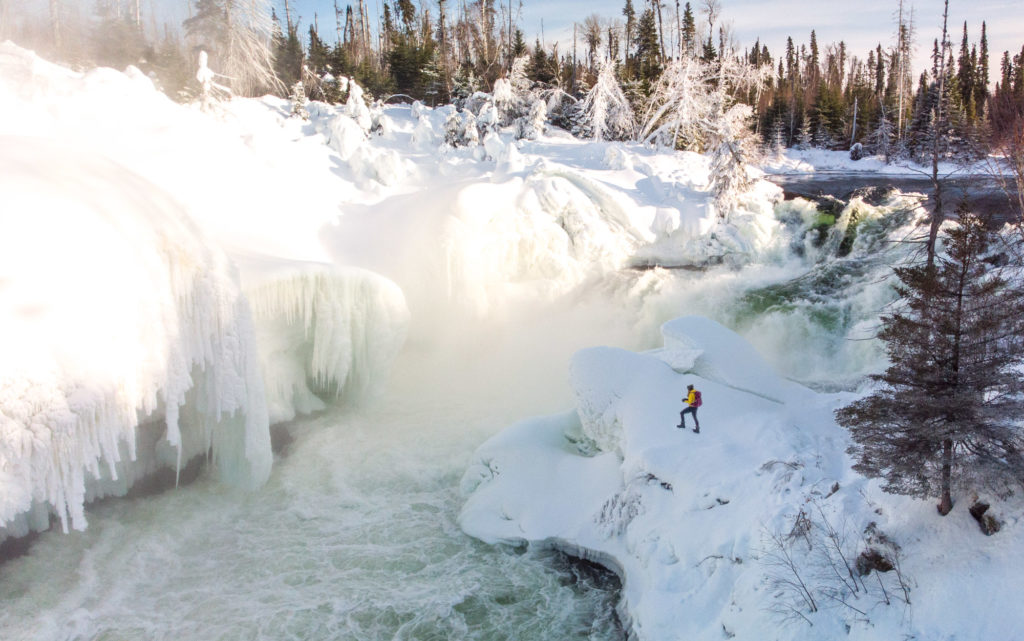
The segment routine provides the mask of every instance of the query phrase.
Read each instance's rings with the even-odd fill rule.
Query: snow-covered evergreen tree
[[[883,156],[887,164],[891,162],[894,149],[893,144],[895,137],[895,128],[888,116],[888,113],[883,103],[880,108],[878,121],[875,127],[869,135],[867,141],[870,152],[874,154]]]
[[[596,140],[620,140],[633,137],[635,127],[635,122],[631,106],[623,93],[616,77],[614,63],[606,60],[601,63],[597,80],[586,96],[582,104],[581,124],[584,134]]]
[[[522,139],[534,140],[544,133],[547,116],[547,109],[546,104],[543,100],[535,99],[532,103],[528,114],[517,119],[515,124],[516,126],[516,139]]]
[[[445,143],[453,147],[472,147],[479,144],[479,133],[477,119],[469,110],[453,112],[447,119],[445,125]]]
[[[291,89],[290,100],[292,104],[291,112],[290,116],[298,117],[304,120],[309,120],[309,113],[306,107],[307,100],[304,87],[302,82],[298,80]]]
[[[749,122],[753,112],[750,106],[742,103],[731,106],[720,118],[715,119],[712,127],[709,132],[709,141],[711,146],[712,164],[711,170],[712,180],[711,186],[719,216],[727,220],[730,213],[737,205],[741,196],[749,189],[754,182],[748,172],[748,165],[753,159],[753,137],[749,129]]]
[[[362,129],[366,132],[370,130],[373,124],[373,119],[364,97],[364,91],[355,80],[350,78],[347,82],[348,98],[346,102],[345,109],[346,113],[357,122]]]
[[[205,111],[213,110],[215,102],[221,99],[227,98],[231,96],[231,92],[229,88],[220,84],[215,81],[217,75],[208,67],[208,56],[206,51],[200,51],[198,57],[198,69],[196,73],[196,79],[200,87],[200,102],[201,108]]]
[[[723,56],[711,63],[691,57],[674,60],[666,67],[649,100],[638,139],[648,142],[697,151],[705,151],[710,147],[710,132],[721,129],[716,121],[724,117],[739,91],[757,92],[771,74],[769,66],[756,66],[734,56]]]
[[[697,58],[685,57],[671,62],[662,75],[649,100],[639,138],[643,141],[677,148],[699,150],[704,149],[706,137],[706,126],[712,107],[711,92],[712,68]]]
[[[777,157],[784,155],[786,146],[785,141],[785,129],[783,121],[780,118],[773,121],[766,140],[768,152]]]
[[[479,137],[481,141],[489,133],[495,133],[501,124],[501,117],[497,108],[493,102],[487,101],[481,106],[476,118]]]
[[[810,119],[805,116],[802,121],[797,134],[797,149],[805,151],[812,147],[812,139]]]

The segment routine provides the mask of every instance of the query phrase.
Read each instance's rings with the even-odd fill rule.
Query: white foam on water
[[[378,403],[357,411],[336,410],[289,425],[296,440],[277,459],[269,482],[259,493],[244,494],[204,477],[194,484],[153,497],[105,502],[89,507],[90,528],[83,532],[42,534],[25,556],[6,563],[0,589],[0,629],[5,640],[286,639],[480,639],[619,639],[614,617],[617,592],[611,585],[581,586],[551,551],[507,549],[484,545],[461,532],[455,520],[463,501],[457,485],[475,446],[523,414],[568,407],[564,364],[573,350],[598,339],[583,331],[570,341],[563,330],[579,321],[586,310],[574,310],[560,323],[548,316],[528,331],[511,320],[506,329],[463,332],[460,347],[406,349],[385,395]]]

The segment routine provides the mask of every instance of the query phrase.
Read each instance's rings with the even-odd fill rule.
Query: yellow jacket
[[[696,390],[690,390],[687,397],[686,401],[689,406],[694,406],[696,402]]]

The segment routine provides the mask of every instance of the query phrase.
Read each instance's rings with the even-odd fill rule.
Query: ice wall
[[[176,467],[194,455],[211,450],[220,477],[236,485],[253,488],[267,480],[271,462],[267,414],[251,315],[233,267],[222,252],[209,244],[171,197],[128,169],[105,158],[46,139],[4,136],[0,144],[0,344],[0,511],[0,524],[16,535],[29,527],[26,511],[33,510],[34,525],[42,525],[42,510],[53,510],[65,529],[86,527],[83,505],[88,498],[125,491],[129,477],[170,457]],[[136,425],[157,425],[171,451],[139,451]]]
[[[297,414],[323,409],[326,401],[344,397],[346,401],[356,401],[378,392],[404,342],[410,315],[402,291],[391,281],[365,270],[320,264],[264,260],[257,263],[241,260],[246,292],[252,304],[258,330],[260,357],[265,378],[271,423],[291,420]]]

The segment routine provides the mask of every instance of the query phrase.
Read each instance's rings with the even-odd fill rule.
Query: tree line
[[[846,150],[859,143],[872,153],[921,160],[931,152],[932,111],[939,100],[946,103],[942,153],[950,157],[981,157],[992,144],[1001,144],[1024,110],[1024,52],[1004,52],[992,70],[985,22],[972,34],[964,23],[958,49],[933,43],[932,65],[915,75],[910,59],[916,33],[911,14],[899,0],[893,45],[854,55],[843,42],[821,45],[812,29],[805,44],[788,37],[784,51],[774,53],[759,41],[741,50],[721,16],[721,0],[701,0],[699,6],[655,0],[625,1],[620,16],[605,19],[595,13],[575,24],[572,44],[527,42],[518,25],[523,7],[497,0],[413,2],[409,0],[387,0],[373,16],[365,0],[342,6],[335,0],[333,16],[315,18],[303,27],[286,0],[284,16],[277,15],[266,0],[192,0],[183,25],[159,24],[143,15],[137,0],[98,0],[91,10],[70,7],[61,0],[49,0],[49,16],[8,27],[4,36],[19,39],[78,67],[135,65],[148,72],[171,97],[193,98],[198,50],[208,51],[211,66],[238,95],[288,94],[300,80],[308,97],[332,102],[342,99],[323,78],[350,76],[377,98],[399,93],[434,105],[463,100],[477,90],[491,91],[498,79],[507,76],[515,60],[528,55],[527,79],[539,87],[556,88],[580,99],[596,84],[603,60],[613,64],[616,80],[636,113],[642,115],[667,68],[683,59],[696,59],[709,64],[731,56],[770,72],[732,97],[753,108],[749,125],[768,148],[811,146]]]

